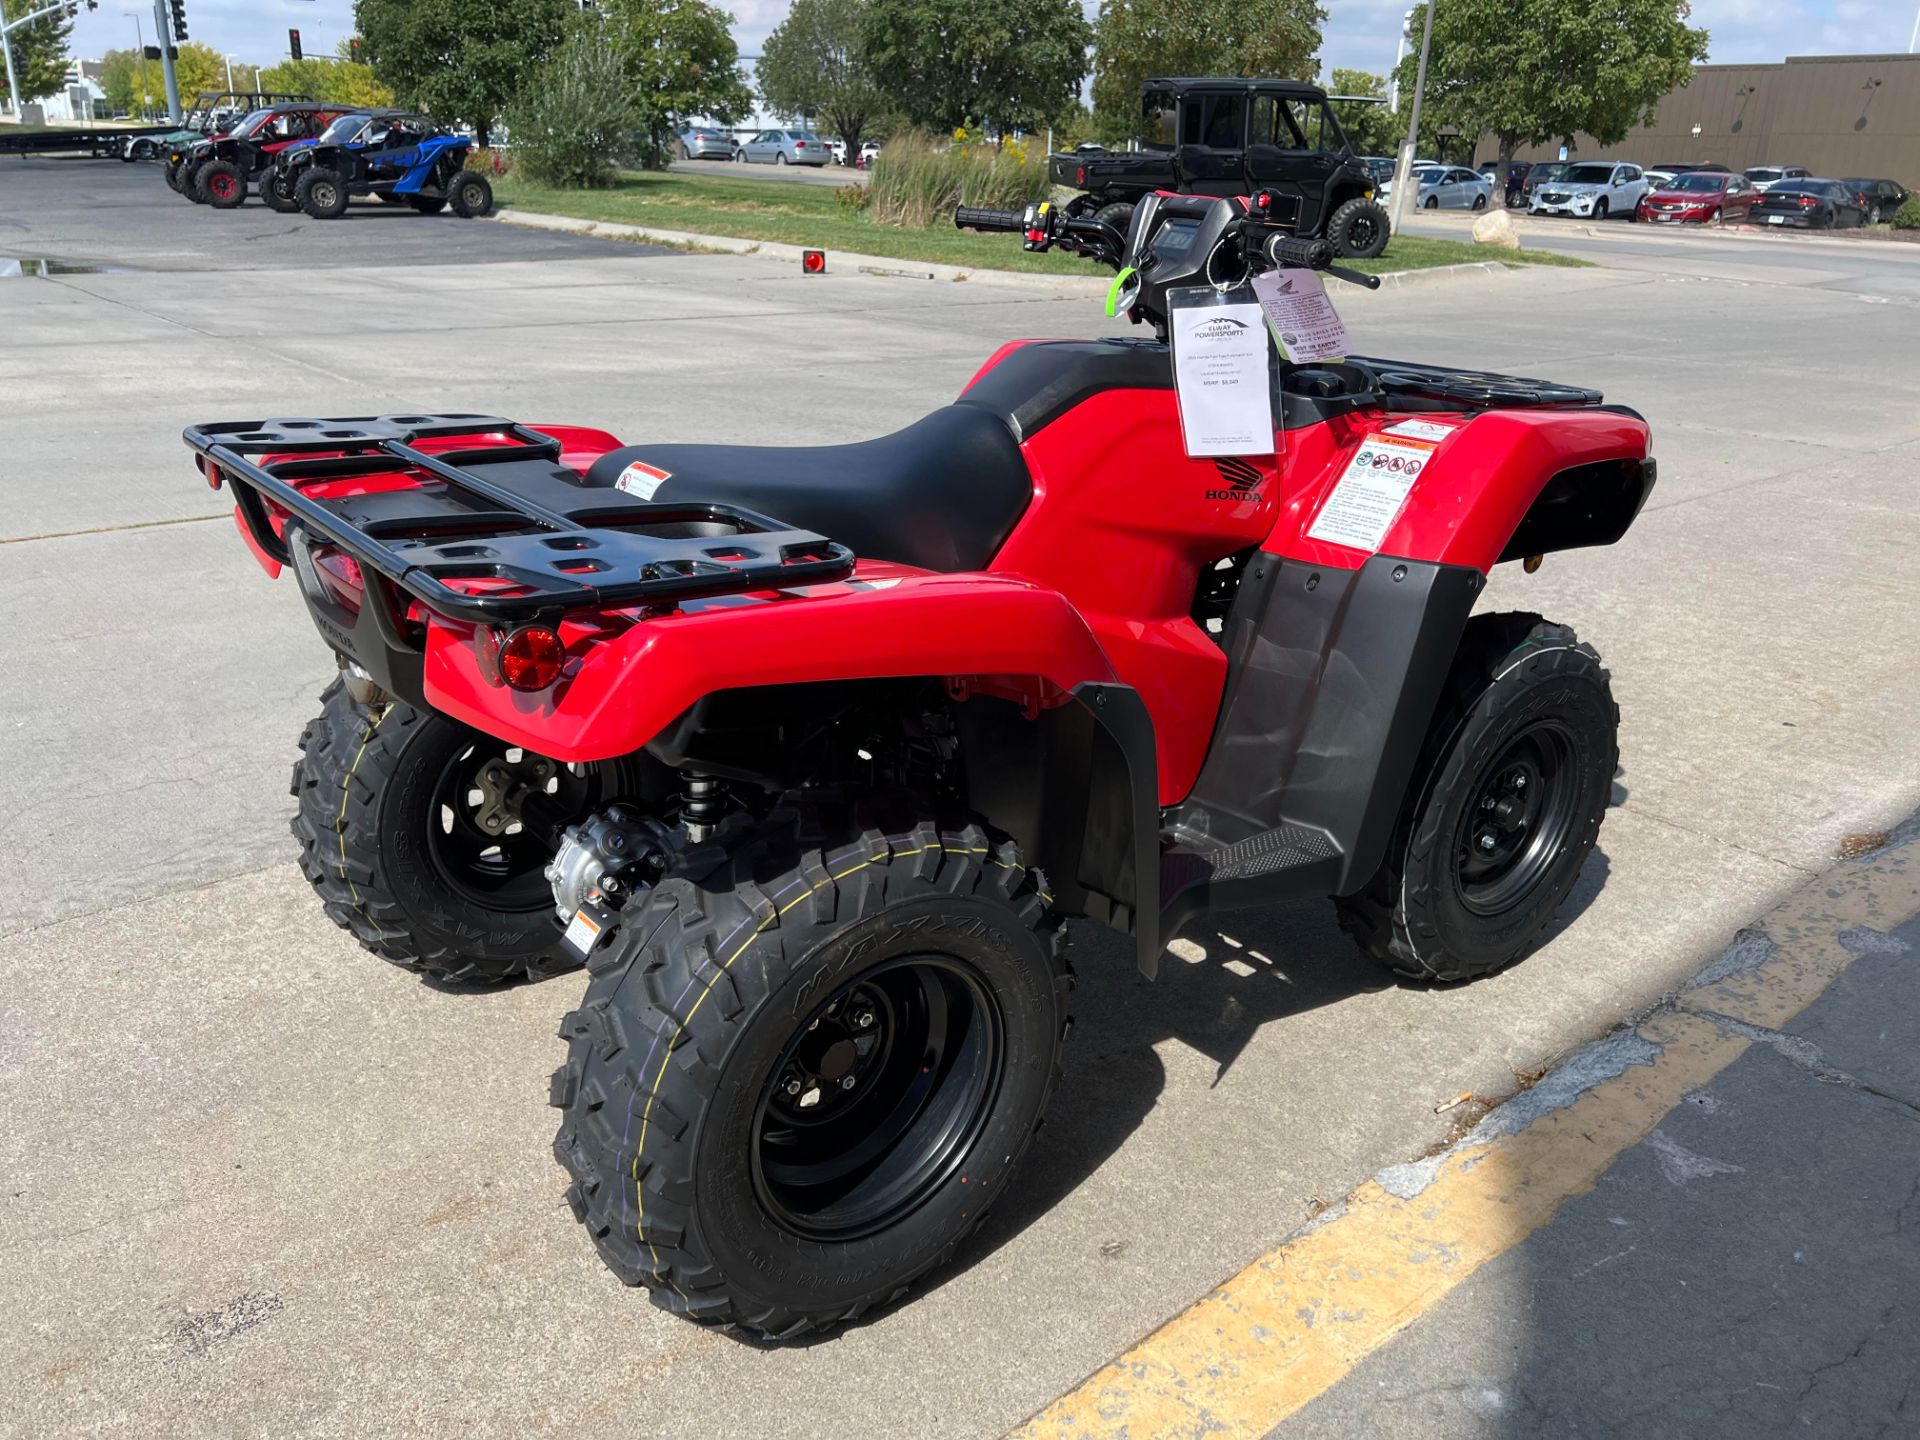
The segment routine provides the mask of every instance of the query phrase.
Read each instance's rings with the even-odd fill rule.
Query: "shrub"
[[[850,211],[864,211],[870,206],[873,196],[869,186],[857,183],[835,188],[834,194],[836,203],[839,208]]]
[[[1051,194],[1043,156],[1028,157],[1018,145],[1001,148],[971,138],[937,141],[920,132],[895,134],[873,165],[870,211],[876,221],[919,228],[949,222],[957,205],[1018,210]]]
[[[1907,199],[1893,217],[1891,223],[1894,229],[1911,230],[1920,230],[1920,194]]]
[[[508,111],[507,124],[513,143],[513,169],[536,183],[577,189],[610,184],[616,168],[647,159],[645,140],[632,98],[633,89],[625,62],[615,50],[597,42],[587,30],[578,28],[532,77]]]

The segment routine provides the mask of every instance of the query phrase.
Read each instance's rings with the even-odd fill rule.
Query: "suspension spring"
[[[690,841],[698,843],[708,839],[727,812],[727,798],[719,781],[689,772],[681,772],[680,817]]]

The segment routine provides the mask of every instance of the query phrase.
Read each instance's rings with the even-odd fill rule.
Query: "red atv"
[[[1406,977],[1457,982],[1508,966],[1535,945],[1593,846],[1615,772],[1617,712],[1598,656],[1566,628],[1530,614],[1470,614],[1493,564],[1621,538],[1655,479],[1645,422],[1588,390],[1387,360],[1270,367],[1281,454],[1189,459],[1164,340],[1018,341],[995,353],[954,403],[883,439],[830,448],[622,445],[601,432],[460,414],[222,423],[186,431],[207,479],[231,484],[241,533],[270,574],[288,566],[343,669],[295,775],[305,867],[334,918],[383,955],[454,977],[492,977],[584,959],[591,975],[552,1088],[570,1204],[612,1270],[674,1311],[784,1337],[861,1315],[949,1256],[1008,1184],[1055,1086],[1071,986],[1064,921],[1085,915],[1133,936],[1145,975],[1182,922],[1201,912],[1328,894],[1360,948]],[[1170,291],[1283,265],[1331,268],[1325,243],[1297,241],[1242,202],[1170,195],[1140,205],[1128,234],[1049,209],[960,216],[1124,268],[1129,316],[1164,332]],[[1405,478],[1372,546],[1326,538],[1380,455]]]

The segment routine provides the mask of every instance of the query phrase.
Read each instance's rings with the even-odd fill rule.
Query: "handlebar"
[[[1025,212],[960,206],[955,210],[954,219],[956,228],[1001,232],[1019,233],[1025,230]]]
[[[1335,255],[1331,244],[1324,239],[1302,240],[1283,234],[1274,234],[1259,249],[1269,263],[1277,267],[1323,270],[1342,280],[1372,290],[1381,287],[1379,277],[1334,264]]]

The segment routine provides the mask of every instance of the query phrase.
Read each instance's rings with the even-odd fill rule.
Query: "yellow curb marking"
[[[1772,913],[1762,929],[1775,948],[1757,967],[1695,991],[1651,1016],[1634,1032],[1655,1051],[1515,1133],[1457,1149],[1439,1161],[1430,1183],[1407,1199],[1370,1180],[1351,1195],[1339,1216],[1282,1244],[1012,1433],[1021,1440],[1260,1435],[1306,1406],[1476,1271],[1549,1221],[1564,1202],[1591,1189],[1622,1151],[1639,1142],[1686,1094],[1711,1080],[1752,1045],[1693,1008],[1776,1028],[1807,1007],[1853,958],[1833,937],[1855,923],[1888,931],[1920,911],[1920,840],[1875,859],[1822,876]]]

